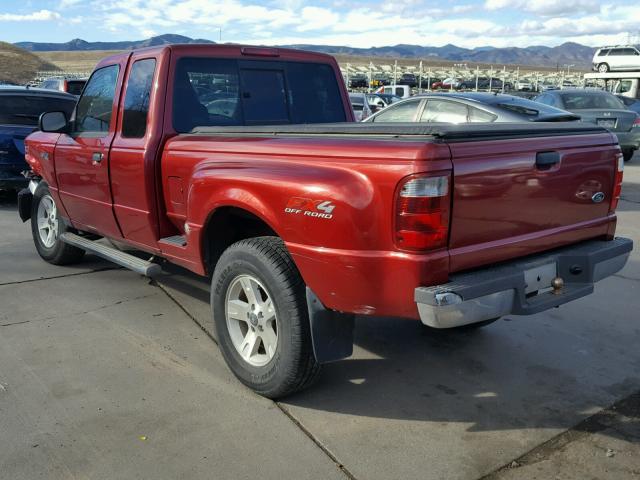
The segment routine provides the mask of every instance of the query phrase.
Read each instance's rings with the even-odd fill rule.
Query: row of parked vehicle
[[[514,122],[556,122],[579,121],[599,125],[611,131],[617,136],[625,161],[629,161],[640,146],[640,115],[626,107],[625,100],[636,106],[637,100],[617,96],[603,90],[571,89],[547,91],[529,99],[514,95],[486,92],[435,92],[417,95],[403,99],[398,96],[391,96],[391,101],[378,103],[380,94],[350,94],[357,121],[385,123],[392,122],[461,123]]]
[[[370,122],[436,122],[440,123],[489,122],[533,122],[584,121],[602,126],[615,133],[622,148],[625,160],[629,160],[640,145],[640,103],[637,99],[598,90],[568,89],[559,90],[547,89],[529,99],[512,95],[486,92],[463,92],[431,93],[411,96],[411,85],[399,85],[380,86],[376,93],[349,93],[356,120]],[[61,111],[70,116],[86,79],[55,78],[46,80],[40,88],[0,85],[0,189],[19,188],[24,185],[25,180],[21,172],[25,169],[24,158],[24,138],[36,129],[39,116],[46,111]],[[466,83],[460,82],[455,88],[471,88]],[[502,83],[496,83],[496,88],[502,88]],[[445,81],[442,85],[453,85]]]

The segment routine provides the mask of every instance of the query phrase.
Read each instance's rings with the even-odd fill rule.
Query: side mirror
[[[68,120],[65,113],[60,111],[56,111],[52,112],[46,112],[42,114],[39,118],[38,124],[39,128],[42,132],[59,133],[64,132],[67,128],[68,124]]]

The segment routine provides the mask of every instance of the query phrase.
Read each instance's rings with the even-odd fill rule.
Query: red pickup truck
[[[159,257],[211,278],[212,327],[228,365],[241,381],[264,396],[281,397],[311,384],[322,364],[352,354],[354,314],[414,318],[433,328],[480,326],[507,314],[530,315],[592,293],[595,282],[623,268],[633,243],[614,236],[624,163],[614,136],[601,128],[578,124],[355,124],[336,60],[321,54],[257,47],[188,45],[151,48],[119,54],[102,60],[89,80],[70,119],[60,112],[42,114],[39,131],[26,138],[26,158],[32,169],[29,188],[19,194],[19,211],[23,222],[30,218],[35,246],[44,260],[60,265],[79,261],[87,250],[146,275],[157,274]],[[117,249],[100,237],[123,243],[150,255],[149,262]]]

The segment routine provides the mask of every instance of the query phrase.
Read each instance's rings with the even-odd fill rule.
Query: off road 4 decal
[[[315,200],[298,197],[291,197],[284,209],[284,213],[295,214],[300,214],[307,216],[318,218],[329,219],[333,217],[332,213],[335,207],[331,201],[323,200]]]

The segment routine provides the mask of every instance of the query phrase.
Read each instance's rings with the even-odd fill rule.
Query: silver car
[[[601,73],[606,73],[610,71],[633,70],[640,70],[640,51],[634,46],[620,46],[599,48],[594,55],[592,62],[593,66],[593,70],[597,71]]]

